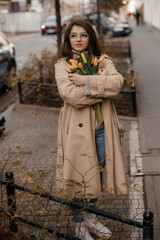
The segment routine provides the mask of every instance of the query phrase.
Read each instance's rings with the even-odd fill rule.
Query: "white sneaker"
[[[84,217],[84,218],[85,223],[89,229],[89,231],[95,234],[99,237],[103,237],[102,236],[106,237],[106,239],[107,239],[111,238],[112,234],[110,230],[101,223],[96,219],[96,215],[94,214],[88,214],[88,215]]]
[[[75,236],[82,240],[94,240],[91,236],[85,223],[86,222],[83,222],[79,223],[75,223]]]

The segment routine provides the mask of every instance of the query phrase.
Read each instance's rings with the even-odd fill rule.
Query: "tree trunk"
[[[58,50],[57,52],[59,57],[60,55],[60,54],[62,39],[61,41],[62,37],[61,39],[62,34],[61,19],[60,8],[60,4],[59,0],[55,0],[56,17],[57,25],[57,45]]]
[[[100,9],[100,0],[97,0],[97,8],[98,22],[98,33],[100,38],[102,42],[104,41],[104,37],[103,33],[101,20],[100,13],[101,12]]]
[[[99,35],[100,33],[100,23],[101,25],[100,18],[100,0],[97,0],[97,8],[98,22],[98,28],[97,28]]]

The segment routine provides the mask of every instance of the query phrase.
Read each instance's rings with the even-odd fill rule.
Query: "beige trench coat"
[[[106,186],[110,192],[115,193],[115,188],[120,193],[126,193],[125,176],[117,128],[113,120],[113,111],[110,99],[116,96],[120,91],[123,85],[123,78],[116,70],[111,60],[106,56],[105,60],[100,65],[100,69],[98,74],[90,76],[86,86],[76,86],[73,82],[69,80],[68,75],[69,70],[68,66],[69,64],[63,59],[59,59],[55,64],[55,75],[60,96],[64,101],[64,105],[61,110],[59,116],[58,139],[57,161],[56,172],[56,181],[57,195],[70,198],[85,198],[89,197],[94,198],[100,196],[101,188],[100,176],[95,145],[95,111],[91,105],[97,102],[102,102],[102,113],[104,121],[105,137],[105,142],[106,164],[103,173],[103,181],[102,185]]]

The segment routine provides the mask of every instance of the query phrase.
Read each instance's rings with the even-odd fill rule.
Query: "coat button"
[[[81,123],[79,123],[79,127],[82,127],[84,125]]]

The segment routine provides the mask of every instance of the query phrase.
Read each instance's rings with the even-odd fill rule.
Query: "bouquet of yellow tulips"
[[[98,73],[98,69],[99,63],[103,62],[105,58],[105,56],[103,55],[98,59],[99,58],[92,56],[94,55],[89,56],[88,53],[82,52],[79,58],[75,59],[71,59],[68,61],[72,64],[69,66],[68,66],[71,71],[71,73],[73,73],[77,72],[78,74],[87,75],[92,75]],[[93,105],[94,110],[95,110],[97,122],[98,122],[100,125],[103,121],[100,108],[100,103],[97,103]]]

